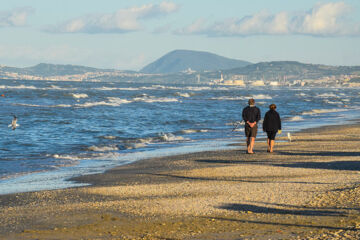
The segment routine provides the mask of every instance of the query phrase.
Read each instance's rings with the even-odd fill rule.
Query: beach
[[[0,195],[0,239],[360,239],[360,154],[360,123],[341,126],[332,126],[309,129],[293,134],[291,143],[284,134],[278,137],[273,154],[267,153],[265,140],[258,139],[255,145],[255,154],[245,154],[244,142],[239,142],[234,150],[211,151],[148,159],[117,167],[101,174],[82,176],[72,180],[83,183],[90,183],[90,186],[47,191],[42,191],[4,195]]]

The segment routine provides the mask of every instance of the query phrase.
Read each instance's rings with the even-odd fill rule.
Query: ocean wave
[[[301,114],[303,115],[314,115],[328,113],[341,112],[345,110],[343,109],[314,109],[310,111],[306,111]]]
[[[88,98],[88,95],[83,93],[71,93],[71,95],[75,98],[79,99],[80,98]]]
[[[284,120],[292,122],[299,121],[303,121],[304,120],[303,117],[299,116],[295,116],[291,117]]]
[[[272,99],[272,97],[268,95],[263,94],[259,94],[257,95],[253,95],[252,98],[256,100],[257,99]]]
[[[128,87],[124,88],[112,87],[101,87],[99,88],[94,88],[95,90],[102,91],[112,91],[116,90],[129,91],[136,91],[140,90],[140,88]]]
[[[80,155],[76,155],[64,154],[53,154],[52,157],[58,159],[64,159],[69,160],[76,161],[84,159],[85,158]]]
[[[316,97],[323,98],[338,98],[340,97],[333,93],[324,93],[322,94],[317,94]]]
[[[88,150],[91,151],[98,152],[102,152],[115,151],[119,150],[118,146],[112,145],[108,146],[92,146],[88,147]]]
[[[90,160],[88,159],[95,160],[116,160],[123,156],[124,154],[114,151],[90,151],[90,152],[74,154],[53,154],[52,158],[68,160],[72,161],[68,163],[74,165],[79,163],[79,161],[84,160]]]
[[[45,107],[54,108],[60,107],[58,108],[68,108],[73,106],[71,105],[66,104],[50,105],[45,105],[29,104],[21,103],[17,103],[12,105],[18,106],[33,107],[43,107],[41,108]]]
[[[343,102],[337,101],[329,101],[325,100],[324,102],[328,104],[335,105],[343,105]]]
[[[220,97],[216,97],[210,98],[210,100],[214,100],[227,101],[235,101],[248,99],[245,97],[240,97],[242,96],[234,97],[226,96],[222,96]]]
[[[210,90],[213,88],[209,87],[186,87],[185,89],[192,91],[199,91]]]
[[[166,133],[164,134],[159,136],[160,141],[165,142],[171,142],[180,141],[189,140],[181,136],[175,136],[174,134],[170,133]]]
[[[105,106],[119,106],[122,104],[126,104],[131,103],[131,101],[124,99],[113,97],[107,97],[108,101],[91,102],[87,102],[80,104],[76,104],[73,106],[78,107],[91,107],[104,105]]]
[[[48,87],[44,88],[40,88],[38,89],[45,90],[54,90],[69,91],[75,91],[79,89],[71,87],[70,88],[57,86],[58,85],[51,85]]]
[[[185,93],[177,92],[173,95],[181,97],[188,98],[194,95],[195,94],[189,93]]]
[[[35,90],[33,89],[38,89],[37,87],[33,86],[20,85],[18,86],[10,86],[0,85],[0,89],[31,89]]]
[[[139,89],[150,90],[180,90],[183,88],[171,86],[157,85],[153,85],[149,87],[142,87]]]
[[[204,129],[183,129],[185,130],[181,130],[180,133],[185,134],[200,133],[208,132],[210,130]]]
[[[148,145],[145,143],[129,143],[131,144],[127,144],[123,147],[126,147],[124,148],[130,150],[132,149],[136,149],[145,147]]]
[[[159,97],[159,98],[157,97],[145,95],[144,95],[140,97],[137,97],[133,98],[133,101],[138,102],[155,103],[153,102],[178,102],[179,100],[175,98]]]
[[[106,139],[113,140],[117,138],[116,136],[109,135],[107,136],[101,136],[101,138]]]

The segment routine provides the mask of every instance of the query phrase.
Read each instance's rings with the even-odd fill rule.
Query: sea
[[[247,87],[212,85],[162,85],[119,82],[107,82],[99,80],[91,82],[4,80],[0,80],[0,194],[4,194],[65,188],[85,185],[68,180],[73,177],[103,172],[113,167],[149,158],[195,152],[236,148],[231,144],[245,141],[241,114],[249,98],[254,98],[263,118],[269,105],[275,103],[282,120],[282,136],[305,129],[327,125],[338,125],[347,124],[360,119],[360,88],[324,87]],[[260,127],[257,141],[267,141]],[[17,126],[14,130],[10,127],[13,117],[17,117]]]

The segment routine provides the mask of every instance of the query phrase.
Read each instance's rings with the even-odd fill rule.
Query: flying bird
[[[288,132],[287,135],[289,142],[291,142],[292,141],[290,132]]]
[[[12,128],[12,130],[14,130],[20,125],[18,124],[17,123],[17,118],[14,114],[13,117],[13,119],[10,125],[7,126]]]

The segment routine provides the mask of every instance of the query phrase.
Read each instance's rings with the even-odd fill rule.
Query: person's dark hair
[[[269,104],[269,109],[271,110],[275,110],[276,109],[276,105],[275,104],[271,104],[270,106]]]
[[[255,105],[255,101],[252,97],[250,100],[249,98],[248,104],[251,105]]]

